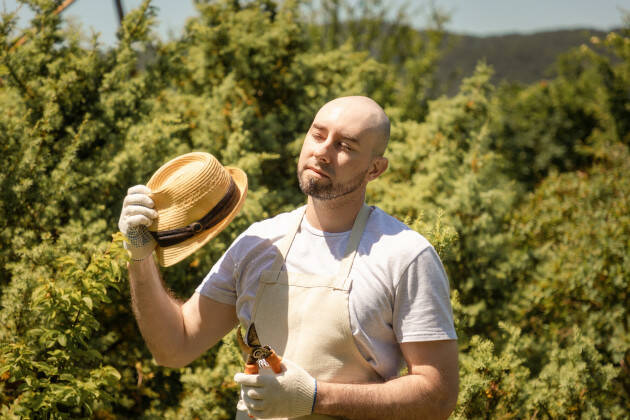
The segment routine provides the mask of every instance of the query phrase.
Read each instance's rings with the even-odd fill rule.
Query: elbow
[[[455,410],[458,398],[458,386],[454,387],[450,386],[445,386],[437,387],[432,387],[426,388],[415,397],[413,401],[408,407],[404,415],[401,415],[395,418],[404,418],[422,420],[430,419],[433,420],[445,420],[449,418]]]
[[[182,368],[186,366],[186,364],[171,360],[163,359],[159,359],[154,357],[155,360],[157,365],[160,366],[169,368],[176,369]]]
[[[422,420],[429,418],[439,420],[445,420],[449,418],[456,408],[457,399],[457,395],[453,396],[440,396],[434,395],[433,405],[429,406],[424,406],[425,410],[414,410],[418,416],[413,418],[424,419]]]
[[[191,363],[194,359],[189,356],[184,342],[173,340],[167,345],[156,340],[149,340],[145,335],[145,342],[156,364],[159,366],[176,369],[182,368]]]
[[[417,410],[418,413],[424,413],[418,418],[426,418],[444,420],[448,419],[456,409],[459,387],[457,382],[454,384],[452,383],[446,386],[435,387],[430,394],[429,403],[424,399],[423,403],[427,411]]]
[[[169,368],[177,369],[182,368],[188,365],[192,361],[183,359],[174,355],[169,355],[152,351],[152,355],[157,365]]]
[[[443,419],[448,419],[451,414],[455,411],[457,403],[459,387],[457,383],[457,386],[451,387],[443,392],[439,399],[440,403],[438,414],[439,414],[438,418]]]

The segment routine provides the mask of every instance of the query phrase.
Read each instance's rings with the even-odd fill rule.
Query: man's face
[[[298,163],[298,177],[300,188],[305,194],[321,200],[329,200],[343,196],[365,188],[370,178],[369,174],[373,159],[373,149],[378,135],[370,128],[369,114],[362,110],[360,104],[353,106],[351,100],[327,103],[317,114],[307,134],[303,144]]]

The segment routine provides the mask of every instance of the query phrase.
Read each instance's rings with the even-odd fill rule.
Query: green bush
[[[0,414],[7,418],[58,417],[89,417],[96,411],[110,408],[121,376],[117,369],[107,363],[104,355],[115,343],[115,336],[102,328],[102,322],[113,315],[107,310],[112,301],[112,295],[118,294],[124,273],[121,264],[125,259],[120,236],[107,252],[93,254],[85,267],[71,256],[58,257],[50,267],[50,275],[33,278],[32,287],[21,296],[13,295],[11,289],[3,294],[3,307],[12,307],[8,304],[15,299],[23,302],[22,313],[3,326],[0,344]]]

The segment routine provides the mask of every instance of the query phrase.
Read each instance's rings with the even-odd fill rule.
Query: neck
[[[331,200],[321,200],[308,196],[307,207],[305,215],[308,221],[314,228],[327,232],[343,232],[351,229],[358,214],[365,200],[365,191],[358,191],[358,194],[349,194],[340,198]]]

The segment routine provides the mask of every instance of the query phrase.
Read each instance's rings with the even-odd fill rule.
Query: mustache
[[[311,168],[317,171],[322,173],[327,176],[334,176],[335,172],[332,166],[332,165],[324,163],[306,163],[302,169],[303,170],[307,168]]]

